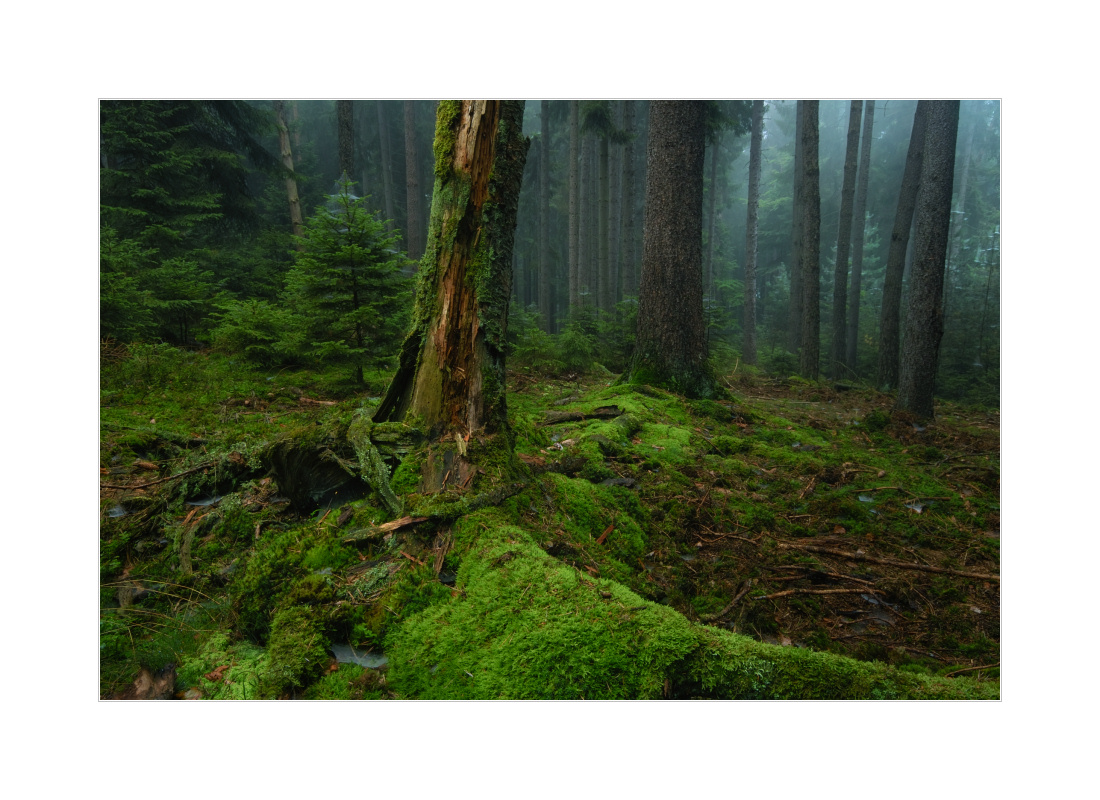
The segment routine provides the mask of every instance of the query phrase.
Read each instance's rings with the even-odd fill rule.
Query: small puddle
[[[202,498],[185,502],[186,505],[193,506],[204,507],[213,505],[219,502],[225,496],[216,496],[212,497]]]
[[[376,669],[388,663],[388,657],[379,653],[372,653],[361,651],[347,644],[332,644],[331,650],[338,663],[353,663],[369,669]]]

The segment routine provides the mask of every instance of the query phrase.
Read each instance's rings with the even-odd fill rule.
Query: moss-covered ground
[[[121,696],[141,672],[175,668],[175,696],[193,698],[870,698],[999,696],[999,423],[996,413],[942,404],[935,422],[921,424],[889,414],[893,398],[873,391],[754,374],[725,376],[732,400],[692,402],[650,387],[615,385],[611,377],[560,381],[511,376],[507,401],[520,467],[506,471],[487,461],[468,488],[448,485],[443,498],[416,495],[417,451],[400,461],[381,447],[407,522],[379,529],[397,516],[380,492],[354,480],[325,492],[289,491],[272,455],[304,440],[339,469],[354,475],[357,461],[347,429],[375,407],[389,376],[373,376],[370,392],[355,394],[333,377],[289,370],[265,373],[211,355],[160,348],[104,362],[101,392],[101,696]],[[480,503],[504,474],[523,485]],[[369,657],[358,664],[333,657],[351,650]]]

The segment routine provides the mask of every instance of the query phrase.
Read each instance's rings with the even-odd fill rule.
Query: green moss
[[[456,126],[461,110],[461,101],[451,100],[442,100],[437,103],[435,136],[433,142],[433,153],[435,161],[435,174],[437,178],[445,178],[450,174],[452,167],[456,137]]]
[[[181,662],[177,674],[177,688],[183,691],[193,688],[199,690],[203,699],[230,699],[234,700],[253,699],[260,697],[260,686],[269,664],[267,651],[246,642],[233,642],[225,632],[217,632],[207,639],[197,654]],[[207,675],[216,676],[212,680]]]
[[[330,658],[327,650],[328,641],[324,634],[323,626],[314,611],[305,606],[293,606],[277,612],[273,621],[267,650],[269,662],[267,671],[263,674],[260,689],[262,695],[266,697],[281,697],[307,685],[321,675]]]

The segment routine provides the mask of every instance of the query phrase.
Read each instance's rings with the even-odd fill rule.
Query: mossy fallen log
[[[592,578],[544,553],[525,529],[511,525],[496,508],[466,516],[455,524],[456,542],[465,548],[454,596],[406,619],[391,631],[386,645],[391,667],[387,681],[404,696],[435,699],[612,699],[681,698],[772,699],[998,699],[1000,684],[965,678],[941,678],[902,671],[878,662],[864,662],[813,650],[760,643],[748,637],[691,622],[673,609],[645,600],[615,581]]]

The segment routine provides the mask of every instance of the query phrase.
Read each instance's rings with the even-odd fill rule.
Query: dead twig
[[[124,485],[101,484],[101,488],[125,489],[132,489],[145,488],[172,480],[177,479],[210,467],[218,465],[216,461],[211,461],[180,473],[156,480],[140,484]]]
[[[717,613],[712,615],[701,615],[699,620],[707,622],[715,621],[721,618],[731,611],[748,592],[751,589],[752,581],[747,579],[743,583],[738,593],[727,606]]]
[[[771,599],[798,594],[806,594],[819,595],[849,593],[877,593],[877,590],[866,588],[844,589],[822,589],[818,590],[814,589],[795,588],[753,598],[755,600]]]
[[[1000,582],[999,575],[995,575],[938,567],[921,565],[890,559],[883,559],[865,555],[838,550],[807,545],[799,545],[787,543],[779,543],[780,548],[806,551],[832,555],[852,560],[868,562],[905,569],[989,580]]]
[[[942,677],[949,677],[966,672],[987,669],[999,668],[1001,662],[997,662],[996,664],[971,667],[960,669],[947,673]]]
[[[404,527],[414,525],[426,521],[428,517],[415,517],[406,516],[399,519],[368,528],[354,530],[343,538],[343,543],[351,543],[376,537]]]

